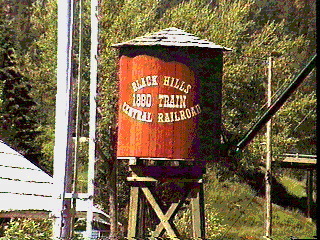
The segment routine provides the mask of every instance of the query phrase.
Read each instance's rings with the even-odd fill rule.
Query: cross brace
[[[205,226],[204,209],[203,186],[202,181],[196,180],[190,186],[194,187],[186,189],[182,197],[176,202],[171,203],[170,207],[164,212],[160,199],[154,194],[152,185],[150,185],[150,181],[135,182],[131,187],[128,229],[127,239],[138,239],[145,236],[138,236],[139,232],[138,229],[144,229],[143,226],[139,226],[143,221],[138,217],[140,216],[139,209],[143,208],[141,198],[144,196],[160,221],[151,232],[151,239],[157,239],[157,237],[161,237],[166,232],[169,238],[179,239],[180,235],[173,222],[174,218],[193,190],[196,194],[191,197],[192,230],[194,239],[205,239]]]

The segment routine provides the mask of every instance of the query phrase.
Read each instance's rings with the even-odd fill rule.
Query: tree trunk
[[[117,165],[116,160],[115,160],[110,177],[109,182],[110,186],[109,187],[109,211],[110,219],[110,240],[114,240],[118,239],[118,223],[117,204],[117,181],[116,177]]]

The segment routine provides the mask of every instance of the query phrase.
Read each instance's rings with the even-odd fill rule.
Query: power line
[[[229,232],[233,227],[240,219],[244,214],[244,212],[240,212],[240,215],[238,217],[234,222],[227,230],[222,236],[221,238],[223,239]],[[245,207],[246,208],[251,204],[257,195],[257,193],[253,195],[253,196]],[[260,190],[261,188],[264,185],[261,185]]]
[[[0,167],[6,167],[14,169],[29,170],[37,171],[42,172],[44,172],[42,170],[33,168],[24,167],[14,166],[4,165],[0,164]]]
[[[316,108],[316,106],[314,106],[305,116],[302,120],[303,121],[299,121],[301,122],[294,128],[292,132],[294,132],[307,118]]]

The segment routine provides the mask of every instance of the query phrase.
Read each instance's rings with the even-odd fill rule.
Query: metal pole
[[[76,196],[77,190],[78,168],[77,159],[78,161],[79,153],[79,145],[80,133],[81,109],[82,105],[81,103],[82,93],[81,89],[82,81],[82,65],[83,47],[82,34],[83,36],[82,13],[82,0],[79,0],[79,45],[78,50],[79,48],[78,59],[78,71],[77,80],[76,111],[75,134],[74,150],[73,171],[73,175],[72,194],[73,198],[72,199],[72,214],[73,212],[72,221],[72,237],[73,235],[73,231],[75,223],[77,195]]]
[[[91,240],[92,233],[93,211],[93,206],[94,184],[94,167],[95,163],[96,139],[96,106],[97,76],[97,72],[98,40],[98,0],[91,0],[91,44],[90,67],[90,114],[89,127],[89,142],[88,177],[88,194],[90,197],[88,200],[88,205],[86,227],[86,237]]]
[[[53,177],[54,183],[56,201],[52,213],[54,218],[53,231],[53,235],[54,239],[66,239],[70,238],[71,228],[71,200],[65,198],[65,192],[71,192],[72,180],[72,169],[71,148],[72,138],[70,129],[71,127],[71,118],[72,116],[70,111],[71,99],[71,83],[72,79],[71,72],[71,60],[72,38],[73,12],[73,0],[63,1],[59,0],[58,3],[58,42],[57,65],[57,83],[56,106],[55,144],[54,149],[54,173]]]
[[[271,138],[272,124],[271,119],[267,122],[266,137],[266,171],[265,175],[266,187],[266,238],[270,238],[272,234],[272,212],[271,191],[272,171],[271,167],[272,159],[272,143]],[[268,60],[269,63],[268,68],[268,83],[267,96],[268,98],[267,103],[269,108],[271,106],[272,88],[271,89],[272,83],[272,61],[273,61],[272,57],[269,57]]]

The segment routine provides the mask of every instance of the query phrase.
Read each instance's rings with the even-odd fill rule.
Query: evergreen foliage
[[[40,153],[39,145],[33,141],[39,134],[38,128],[39,124],[37,120],[38,107],[36,103],[33,99],[30,93],[32,87],[28,78],[24,76],[21,70],[15,49],[21,52],[23,47],[19,45],[19,37],[20,31],[28,32],[23,28],[21,24],[16,25],[16,18],[20,11],[19,9],[12,9],[9,3],[5,1],[1,3],[0,12],[1,16],[0,25],[1,36],[0,37],[0,107],[0,119],[1,123],[0,134],[1,139],[8,142],[13,146],[21,153],[37,164],[38,164]],[[20,41],[26,41],[26,39]]]
[[[9,48],[5,53],[3,50],[2,57],[3,61],[0,66],[0,75],[2,99],[0,113],[0,120],[2,123],[2,127],[0,130],[0,138],[9,143],[17,149],[21,153],[38,165],[40,148],[34,141],[37,135],[39,135],[37,117],[38,107],[30,95],[30,91],[31,87],[27,78],[22,76],[17,67],[13,49]]]
[[[34,1],[32,9],[32,14],[30,17],[31,26],[32,31],[36,33],[32,43],[28,47],[27,53],[20,58],[22,69],[29,77],[29,83],[33,86],[31,93],[32,97],[41,107],[41,111],[38,112],[39,130],[43,133],[37,137],[36,141],[41,147],[41,152],[42,156],[41,163],[51,174],[53,171],[52,167],[53,161],[54,137],[55,125],[55,107],[56,85],[56,76],[57,32],[57,5],[56,1]]]

